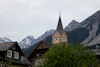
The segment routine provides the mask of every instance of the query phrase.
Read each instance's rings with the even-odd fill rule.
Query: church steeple
[[[66,33],[63,29],[63,27],[61,19],[61,13],[59,13],[59,16],[57,28],[55,32],[52,36],[52,42],[53,44],[57,44],[63,42],[67,43],[68,42],[68,38]]]
[[[61,33],[63,29],[63,27],[61,19],[61,15],[59,13],[59,18],[57,28],[58,32]]]

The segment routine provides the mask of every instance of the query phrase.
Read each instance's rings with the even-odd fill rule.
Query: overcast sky
[[[52,29],[56,29],[56,27],[58,22],[59,14],[59,10],[61,10],[61,16],[63,24],[64,29],[73,19],[79,22],[81,22],[94,13],[99,10],[100,10],[100,0],[0,0],[0,37],[5,37],[9,38],[14,41],[18,41],[18,42],[20,41],[27,36],[30,35],[34,36],[34,38],[38,38],[40,36],[44,33],[45,33],[45,31]]]

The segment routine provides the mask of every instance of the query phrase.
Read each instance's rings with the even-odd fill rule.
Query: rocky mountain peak
[[[65,31],[71,31],[75,29],[76,28],[78,28],[79,24],[76,20],[73,20],[68,24],[69,25],[65,27]]]
[[[33,36],[31,35],[30,35],[25,38],[20,42],[19,43],[20,47],[23,48],[27,48],[29,46],[33,45],[35,42],[35,40]]]
[[[77,26],[78,22],[76,20],[72,20],[71,23],[68,24],[68,26],[75,26],[73,25]]]

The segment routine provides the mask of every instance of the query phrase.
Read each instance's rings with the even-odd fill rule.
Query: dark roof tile
[[[18,42],[8,42],[4,43],[0,43],[0,51],[4,51],[8,50],[11,46],[17,43]]]

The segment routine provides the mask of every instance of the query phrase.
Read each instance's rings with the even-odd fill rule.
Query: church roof
[[[60,34],[63,32],[63,27],[61,19],[61,16],[59,16],[58,25],[57,24],[57,29]]]

